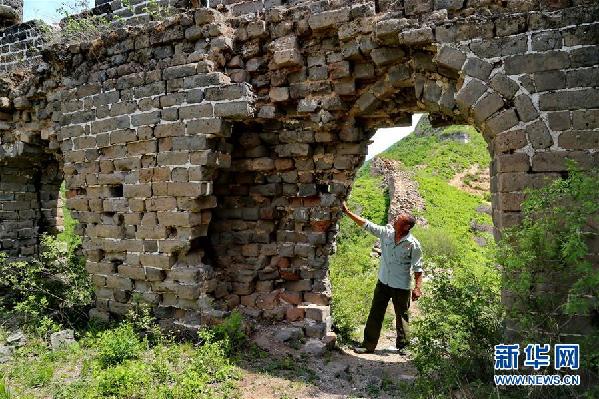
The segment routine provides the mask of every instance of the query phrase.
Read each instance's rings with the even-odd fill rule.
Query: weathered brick
[[[486,125],[490,132],[495,135],[500,132],[508,130],[514,126],[519,122],[516,113],[513,109],[507,109],[494,116],[486,121]]]
[[[436,63],[457,71],[461,70],[463,65],[466,60],[466,55],[461,51],[447,45],[443,45],[433,60]]]
[[[490,86],[504,97],[507,99],[511,99],[519,89],[518,84],[513,80],[502,73],[497,73],[491,78],[490,82]]]
[[[574,129],[592,129],[599,128],[599,110],[595,109],[596,110],[577,110],[572,113],[572,125]],[[564,128],[560,130],[565,130]]]
[[[582,149],[594,149],[599,148],[599,131],[589,130],[573,130],[569,131],[565,131],[560,134],[558,140],[558,144],[560,148],[569,149],[573,149],[577,150]]]
[[[532,146],[536,149],[544,149],[549,147],[553,144],[553,140],[545,123],[541,119],[537,119],[526,127],[526,131],[528,139]]]
[[[318,31],[331,28],[336,27],[341,23],[345,22],[349,20],[350,12],[349,7],[345,7],[340,9],[328,11],[320,12],[322,13],[312,14],[308,19],[308,24],[312,30]]]
[[[530,168],[530,161],[529,156],[525,153],[513,153],[511,154],[506,154],[496,155],[493,160],[492,164],[495,171],[499,173],[510,172],[527,172]]]
[[[480,123],[501,109],[505,104],[502,98],[497,94],[493,92],[488,92],[472,107],[472,112],[476,121]]]
[[[541,93],[539,97],[539,106],[541,110],[552,111],[559,111],[567,109],[576,109],[599,108],[599,89],[591,88],[584,88],[586,89]]]
[[[561,111],[557,112],[548,112],[547,114],[549,126],[551,130],[557,131],[566,130],[571,127],[570,115],[570,111]]]
[[[372,50],[370,54],[374,63],[378,66],[385,65],[391,63],[396,62],[404,57],[405,57],[405,53],[402,49],[396,48],[377,48]]]
[[[476,57],[471,57],[466,60],[463,68],[463,72],[467,75],[484,81],[488,80],[493,68],[491,64]]]
[[[592,155],[584,151],[552,151],[550,152],[539,152],[533,155],[532,160],[532,167],[534,172],[559,172],[568,170],[567,159],[577,162],[578,166],[583,169],[586,169],[592,166],[594,162]]]
[[[461,110],[465,111],[473,105],[487,90],[487,86],[481,81],[477,79],[470,79],[458,92],[456,96],[456,103]]]
[[[493,142],[494,146],[494,153],[510,152],[514,150],[522,148],[527,145],[526,132],[523,130],[511,130],[513,131],[508,131],[497,134]]]

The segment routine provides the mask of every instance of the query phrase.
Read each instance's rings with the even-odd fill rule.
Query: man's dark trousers
[[[382,283],[379,279],[376,286],[368,319],[364,331],[364,339],[363,346],[369,351],[374,351],[378,342],[384,317],[389,300],[390,298],[393,303],[396,316],[396,328],[397,332],[396,343],[396,348],[402,348],[408,344],[408,310],[410,305],[411,295],[411,290],[391,287]]]

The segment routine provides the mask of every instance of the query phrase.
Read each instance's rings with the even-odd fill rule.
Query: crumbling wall
[[[131,305],[131,296],[136,292],[153,305],[164,326],[190,327],[209,322],[236,308],[255,318],[289,321],[304,326],[308,336],[322,337],[330,330],[328,257],[334,249],[340,202],[347,197],[357,170],[364,160],[368,141],[377,128],[408,124],[413,112],[430,112],[435,123],[472,123],[484,134],[491,156],[493,218],[497,231],[518,222],[525,188],[538,186],[567,172],[566,159],[575,159],[583,169],[599,165],[597,110],[599,106],[599,90],[596,86],[599,48],[599,9],[590,2],[475,2],[417,1],[385,3],[303,2],[238,16],[222,5],[186,10],[163,22],[117,30],[93,42],[71,45],[66,53],[59,45],[47,50],[37,76],[10,97],[3,145],[14,149],[27,143],[60,161],[68,189],[68,205],[79,222],[89,269],[97,288],[96,317],[124,313]]]
[[[41,55],[39,51],[45,42],[44,37],[45,24],[39,21],[31,21],[8,27],[0,32],[0,73],[5,73],[9,72],[19,65],[28,67],[36,63],[41,60]]]

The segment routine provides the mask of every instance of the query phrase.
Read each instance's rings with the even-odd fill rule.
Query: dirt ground
[[[455,175],[449,182],[449,184],[471,194],[481,195],[490,192],[490,173],[488,168],[475,164],[469,168]]]
[[[416,377],[416,371],[411,362],[409,355],[388,350],[395,342],[395,332],[383,330],[375,354],[355,354],[351,347],[338,345],[335,349],[327,352],[322,356],[309,355],[301,352],[301,343],[296,346],[278,342],[273,338],[277,329],[272,327],[264,327],[254,334],[253,340],[257,348],[245,355],[240,365],[244,371],[241,383],[242,399],[292,399],[391,398],[402,398],[402,383],[410,383]],[[417,314],[417,309],[412,308],[412,315]]]

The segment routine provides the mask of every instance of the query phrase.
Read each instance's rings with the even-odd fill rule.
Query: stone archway
[[[556,177],[565,171],[565,158],[574,158],[584,168],[598,164],[596,110],[599,106],[599,93],[594,86],[599,8],[522,2],[491,5],[479,12],[461,2],[406,2],[392,3],[302,3],[263,10],[263,14],[241,16],[206,8],[186,10],[165,22],[119,30],[91,43],[72,44],[67,55],[58,46],[45,51],[45,65],[35,79],[22,83],[20,103],[32,97],[45,106],[41,119],[52,118],[57,136],[46,142],[61,144],[70,206],[81,225],[88,268],[97,286],[96,317],[125,313],[134,291],[153,304],[164,325],[197,326],[241,305],[252,316],[303,321],[308,336],[322,336],[330,329],[327,259],[335,239],[339,202],[346,197],[375,128],[405,122],[411,112],[429,110],[438,122],[467,122],[478,127],[489,144],[495,226],[499,229],[518,221],[523,188],[541,184],[544,176]]]

